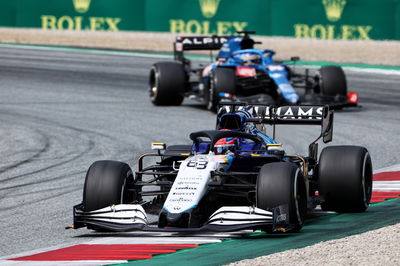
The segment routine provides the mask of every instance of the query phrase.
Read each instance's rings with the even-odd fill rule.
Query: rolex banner
[[[246,0],[0,0],[0,26],[15,27],[31,27],[47,29],[92,30],[117,31],[124,30],[169,32],[179,34],[185,33],[202,34],[230,34],[243,30],[255,30],[259,35],[288,36],[303,38],[357,40],[379,39],[391,39],[400,40],[400,0]]]
[[[377,39],[400,39],[400,28],[395,26],[400,23],[400,0],[271,0],[187,0],[183,1],[175,0],[148,0],[147,13],[145,17],[147,30],[166,31],[176,33],[217,34],[230,34],[240,30],[255,30],[257,34],[273,36],[292,36],[302,38],[360,40]]]
[[[0,0],[0,26],[32,27],[51,30],[56,29],[81,30],[100,30],[109,31],[132,30],[145,30],[144,21],[145,0]],[[14,17],[10,16],[10,10],[14,10]]]

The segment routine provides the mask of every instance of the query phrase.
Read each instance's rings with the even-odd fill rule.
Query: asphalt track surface
[[[161,141],[171,144],[189,143],[188,134],[193,131],[214,128],[215,116],[194,102],[186,101],[181,107],[154,107],[148,99],[147,78],[148,70],[152,63],[164,59],[68,51],[42,50],[35,49],[0,47],[0,222],[2,229],[0,241],[0,256],[5,256],[29,250],[90,241],[103,236],[94,234],[85,229],[75,231],[63,229],[72,222],[72,206],[81,201],[85,172],[93,161],[107,159],[127,161],[135,168],[135,159],[139,154],[149,151],[151,141]],[[400,125],[400,75],[396,74],[363,72],[346,69],[349,87],[360,94],[361,108],[344,110],[336,114],[335,119],[333,145],[348,144],[365,146],[370,150],[375,170],[400,162]],[[308,144],[319,134],[319,127],[285,127],[277,129],[278,138],[288,152],[306,153]]]

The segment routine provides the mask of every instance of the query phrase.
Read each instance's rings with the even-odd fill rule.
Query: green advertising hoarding
[[[307,38],[330,39],[344,39],[348,40],[359,39],[400,39],[400,29],[395,23],[395,17],[400,17],[400,1],[396,0],[272,0],[250,0],[246,1],[236,0],[188,0],[184,1],[174,0],[147,0],[146,5],[146,29],[156,31],[168,31],[174,33],[198,33],[207,34],[211,33],[226,34],[232,33],[237,29],[255,30],[258,34],[270,36],[291,36]],[[163,8],[152,10],[157,4]],[[167,9],[173,5],[177,8]]]
[[[0,26],[17,27],[30,27],[47,29],[92,30],[118,31],[122,30],[168,32],[179,34],[185,33],[200,34],[232,34],[239,30],[256,30],[257,34],[271,36],[289,36],[302,38],[360,40],[377,39],[391,39],[400,40],[400,0],[224,0],[0,0]]]
[[[0,0],[0,26],[5,27],[12,27],[16,26],[16,2],[14,1],[4,0]]]
[[[28,27],[48,29],[89,30],[103,30],[108,31],[131,30],[144,30],[144,16],[145,0],[7,0],[0,0],[1,7],[0,12],[1,16],[0,21],[0,26],[10,26],[10,24],[3,23],[3,15],[7,13],[3,9],[3,3],[13,3],[14,7],[14,26],[19,27]]]
[[[249,29],[255,30],[260,34],[265,34],[268,32],[269,16],[271,12],[270,7],[270,1],[260,0],[251,0],[247,1],[237,0],[188,0],[184,1],[174,0],[166,0],[162,1],[156,0],[146,0],[146,30],[176,33],[211,34],[220,34],[218,35],[232,34],[238,31]]]
[[[305,1],[291,0],[281,1],[277,0],[272,0],[272,9],[276,11],[271,13],[271,30],[270,34],[274,35],[279,32],[284,36],[289,36],[324,39],[343,39],[347,40],[360,39],[394,39],[400,37],[399,32],[396,33],[396,26],[394,22],[395,15],[400,16],[400,12],[396,14],[396,8],[400,9],[400,1],[388,0],[312,0]]]

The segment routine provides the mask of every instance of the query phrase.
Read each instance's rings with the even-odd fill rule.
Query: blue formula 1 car
[[[259,50],[253,48],[256,43],[248,34],[252,32],[239,32],[239,36],[177,37],[174,46],[175,61],[169,62],[158,62],[151,68],[149,77],[150,97],[152,102],[156,105],[180,105],[185,97],[192,97],[204,103],[208,109],[215,111],[219,102],[223,99],[236,100],[252,103],[287,105],[298,104],[325,104],[338,108],[358,105],[358,93],[347,92],[347,84],[345,75],[341,67],[335,66],[325,66],[320,68],[315,75],[311,76],[307,68],[303,74],[295,72],[291,66],[284,64],[273,59],[275,52],[271,50]],[[195,50],[219,50],[215,61],[206,66],[192,67],[191,61],[184,56],[184,51]],[[292,62],[298,61],[299,57],[291,57]]]
[[[128,164],[114,161],[98,161],[92,164],[87,173],[83,193],[83,202],[74,207],[74,229],[85,227],[91,229],[117,231],[139,230],[152,231],[233,231],[245,229],[260,229],[267,232],[282,232],[297,231],[302,228],[307,212],[321,205],[323,210],[330,210],[340,212],[362,212],[366,210],[370,201],[372,188],[372,167],[370,155],[365,148],[356,146],[334,146],[324,147],[318,159],[317,140],[322,139],[325,143],[332,140],[333,112],[326,106],[283,106],[278,108],[269,106],[252,106],[235,103],[221,107],[218,113],[216,130],[199,131],[190,134],[191,145],[177,145],[166,147],[165,143],[153,143],[153,148],[158,152],[140,155],[137,165],[137,171],[133,173]],[[309,145],[309,155],[288,154],[273,136],[267,136],[262,129],[266,124],[274,127],[279,124],[294,125],[318,125],[322,128],[319,138]],[[144,166],[144,160],[149,157],[158,158],[157,163]],[[152,223],[149,219],[149,213],[158,215],[158,219]]]

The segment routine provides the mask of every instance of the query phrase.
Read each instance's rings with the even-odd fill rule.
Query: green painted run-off
[[[358,234],[400,222],[400,199],[394,199],[370,206],[367,212],[355,214],[333,214],[309,220],[303,228],[301,232],[293,234],[268,235],[263,233],[252,234],[245,238],[226,240],[220,243],[203,245],[193,249],[183,250],[171,254],[155,256],[153,259],[133,261],[120,265],[176,265],[189,265],[193,266],[202,265],[219,265],[241,260],[248,259],[292,249],[305,247],[319,242],[346,237],[351,235]]]

